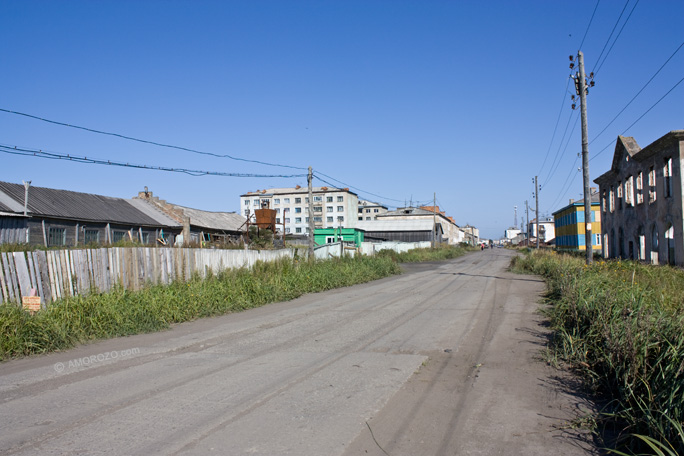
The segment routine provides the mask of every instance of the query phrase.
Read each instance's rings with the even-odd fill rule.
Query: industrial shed
[[[387,241],[410,242],[432,241],[433,232],[433,228],[436,228],[436,233],[435,242],[440,243],[443,239],[443,232],[442,227],[439,223],[433,224],[433,220],[403,220],[397,219],[391,220],[379,220],[357,221],[356,228],[365,232],[365,241]]]
[[[182,225],[162,213],[150,207],[140,207],[131,200],[93,194],[31,186],[28,191],[28,200],[24,185],[4,182],[0,182],[0,243],[25,243],[49,247],[115,243],[122,240],[130,240],[152,245],[162,238],[167,246],[173,243],[174,237],[181,232]]]

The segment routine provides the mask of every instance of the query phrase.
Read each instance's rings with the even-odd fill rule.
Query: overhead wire
[[[597,0],[597,2],[594,9],[590,19],[589,23],[585,32],[579,48],[580,49],[582,49],[582,47],[587,35],[593,20],[598,7],[600,3],[600,0]]]
[[[631,16],[639,2],[639,0],[636,0],[634,5],[628,16],[619,31],[615,39],[611,45],[608,51],[601,62],[597,62],[598,66],[593,72],[596,77],[606,60],[622,33]]]
[[[46,159],[57,160],[64,160],[78,163],[89,164],[93,164],[131,168],[171,172],[182,173],[197,177],[202,176],[236,177],[257,178],[294,178],[305,177],[305,174],[285,175],[276,175],[245,173],[233,173],[213,171],[193,170],[192,169],[147,165],[115,161],[76,155],[59,153],[0,144],[0,153],[27,156]]]
[[[597,59],[597,65],[599,61],[600,62],[604,52],[614,33],[630,1],[631,0],[627,0],[611,32],[604,45],[602,50]]]
[[[623,135],[638,122],[665,98],[678,86],[684,81],[684,77],[681,79],[659,99],[652,105],[640,116],[631,124],[624,130],[620,134],[620,136]],[[609,148],[615,142],[611,142],[605,147],[598,152],[599,153],[594,154],[590,161],[592,160]]]
[[[610,125],[619,117],[644,90],[670,61],[684,45],[683,41],[679,46],[644,85],[637,93],[615,116],[588,144],[592,144],[601,134],[605,132]]]
[[[556,136],[557,130],[567,98],[566,97],[566,93],[568,92],[568,88],[570,83],[570,77],[567,80],[566,86],[563,92],[563,96],[556,123],[553,132],[551,140],[547,149],[547,151],[541,167],[536,175],[540,175],[543,170],[551,149]]]
[[[111,136],[136,142],[189,152],[197,154],[219,158],[225,158],[233,160],[258,164],[269,166],[303,170],[307,168],[266,162],[258,160],[247,159],[226,154],[219,154],[211,152],[202,151],[195,149],[152,141],[133,137],[117,133],[109,132],[71,124],[44,118],[34,115],[7,109],[0,108],[0,112],[21,116],[40,121],[61,126],[77,129],[103,135]]]

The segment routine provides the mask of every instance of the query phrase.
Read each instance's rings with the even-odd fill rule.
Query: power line
[[[64,160],[78,163],[89,164],[93,164],[131,168],[171,172],[182,173],[197,177],[202,176],[237,177],[267,178],[297,178],[306,176],[305,174],[287,175],[274,175],[243,173],[232,173],[213,171],[192,170],[192,169],[145,165],[131,163],[127,163],[75,155],[58,153],[4,145],[0,145],[0,153],[56,160]]]
[[[572,139],[572,135],[578,124],[580,118],[581,117],[577,116],[574,123],[566,142],[564,148],[562,142],[565,138],[565,132],[559,145],[559,149],[556,158],[562,156],[566,151],[568,147],[569,143]],[[556,159],[554,159],[550,173],[542,185],[542,188],[546,186],[556,172],[560,165],[561,161],[560,159],[556,164]],[[568,120],[568,124],[566,126],[566,132],[572,118],[572,113]],[[561,154],[561,146],[563,149]]]
[[[624,135],[627,131],[637,123],[647,114],[676,88],[680,84],[684,81],[684,76],[666,93],[657,101],[650,107],[638,118],[619,135]],[[594,155],[592,159],[599,155],[614,143],[612,142],[609,144],[600,151]]]
[[[563,109],[565,105],[566,99],[566,94],[568,91],[570,80],[568,77],[565,89],[564,89],[562,102],[559,111],[557,119],[552,136],[551,140],[541,167],[537,174],[540,175],[544,167],[547,160],[554,141],[557,130],[558,125],[560,120],[562,116]]]
[[[618,40],[621,34],[629,20],[631,16],[639,2],[639,0],[637,0],[634,5],[628,16],[622,26],[616,37],[602,61],[600,63],[597,69],[592,73],[596,76],[602,67],[615,44]]]
[[[590,27],[598,7],[600,3],[600,0],[597,0],[597,2],[591,17],[588,25],[581,43],[579,48],[581,51],[584,42],[588,33]]]
[[[226,154],[220,154],[209,152],[168,144],[161,143],[149,140],[140,139],[117,133],[109,132],[66,123],[48,119],[25,113],[0,108],[0,112],[3,112],[25,117],[44,122],[85,131],[98,134],[112,136],[132,141],[173,149],[219,158],[227,158],[232,160],[253,163],[270,166],[304,170],[307,168],[288,165],[277,164],[255,160],[236,157]]]
[[[614,33],[616,28],[620,21],[620,20],[630,1],[631,0],[627,0],[609,36],[606,41],[602,50],[597,59],[597,65],[599,61],[600,62],[604,52]]]
[[[606,126],[603,130],[592,139],[589,144],[593,143],[600,135],[606,131],[606,130],[630,105],[643,91],[669,62],[675,55],[684,45],[683,41],[679,46],[665,62],[637,93],[622,109]]]
[[[336,179],[321,172],[317,172],[314,174],[318,175],[323,176],[340,184],[347,188],[351,188],[358,191],[358,192],[373,196],[380,198],[384,200],[398,202],[403,202],[403,200],[395,199],[375,194],[361,189],[350,185]],[[326,182],[330,185],[337,186],[337,185]],[[318,178],[320,180],[324,180],[319,177]]]

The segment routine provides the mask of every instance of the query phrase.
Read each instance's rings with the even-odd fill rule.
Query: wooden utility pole
[[[432,240],[432,246],[431,246],[434,250],[436,243],[436,230],[437,232],[436,225],[436,193],[437,192],[433,193],[433,219]]]
[[[588,90],[586,82],[583,53],[578,50],[578,57],[579,75],[575,75],[575,84],[577,93],[580,98],[581,128],[582,136],[582,166],[583,170],[584,204],[585,234],[586,265],[590,265],[593,260],[592,225],[591,222],[591,197],[588,150],[588,137],[587,116],[586,97]]]
[[[528,202],[526,199],[525,203],[526,209],[526,225],[525,230],[527,245],[529,248],[529,209]]]
[[[312,167],[308,167],[308,199],[309,227],[309,237],[308,258],[313,261],[314,255],[314,229],[315,231],[313,208],[313,189],[312,185],[313,177]]]
[[[536,206],[535,210],[536,218],[535,216],[536,224],[535,236],[536,238],[536,249],[539,249],[539,195],[538,178],[539,177],[535,176],[535,200]]]

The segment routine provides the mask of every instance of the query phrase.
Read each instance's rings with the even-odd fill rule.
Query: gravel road
[[[86,454],[133,455],[141,454],[310,455],[592,455],[584,435],[567,427],[567,422],[589,407],[567,387],[570,380],[537,359],[547,334],[536,311],[544,285],[539,278],[506,273],[512,253],[501,248],[476,252],[452,261],[408,266],[405,274],[362,285],[310,295],[237,314],[187,323],[165,332],[108,340],[65,352],[0,363],[0,454]]]

